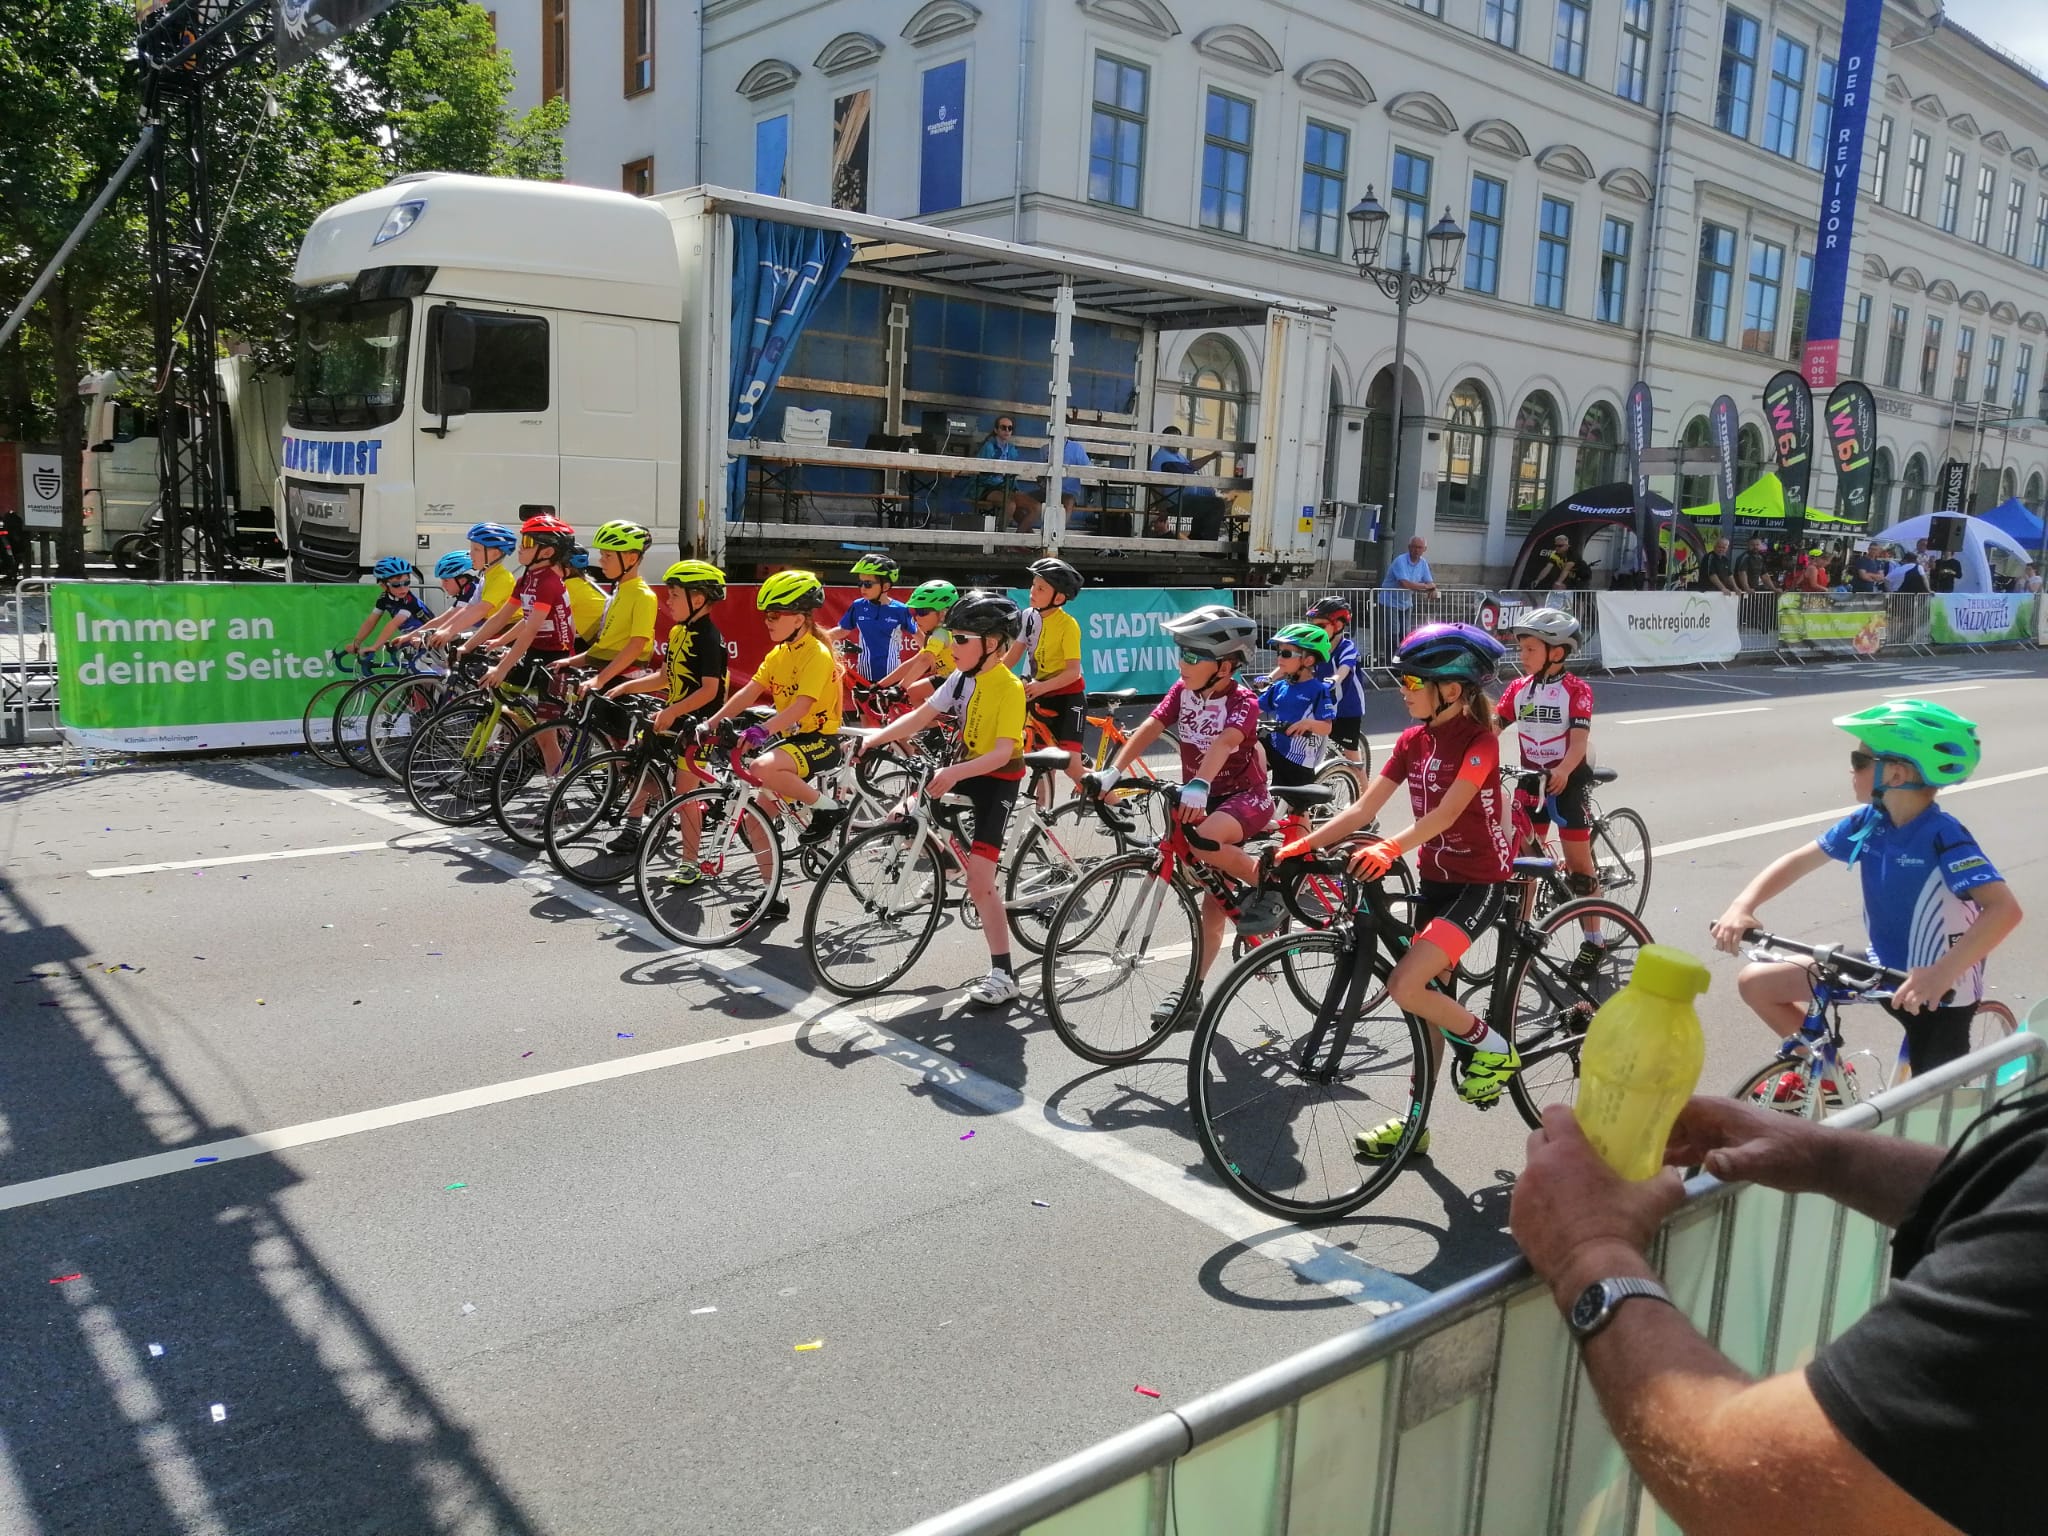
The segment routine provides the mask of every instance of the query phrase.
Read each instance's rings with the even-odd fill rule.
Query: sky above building
[[[1946,15],[1983,39],[1998,44],[2027,63],[2036,73],[2048,78],[2048,6],[2037,0],[1947,0]]]

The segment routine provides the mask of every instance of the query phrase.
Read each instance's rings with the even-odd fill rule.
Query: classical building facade
[[[707,181],[933,222],[1311,297],[1337,305],[1326,489],[1332,500],[1393,504],[1396,527],[1425,534],[1440,574],[1498,574],[1534,513],[1576,488],[1622,478],[1621,404],[1634,378],[1653,385],[1658,443],[1704,442],[1708,404],[1725,391],[1742,407],[1745,474],[1767,466],[1760,400],[1765,379],[1800,353],[1841,14],[1840,0],[1339,0],[1315,8],[1238,0],[706,0],[701,12],[650,0],[509,0],[495,14],[527,99],[567,93],[571,179],[647,193]],[[2048,167],[2048,82],[1937,15],[1934,0],[1889,0],[1877,64],[1843,333],[1842,372],[1870,383],[1880,404],[1879,517],[1890,522],[1924,509],[1944,458],[1976,463],[1975,503],[2048,500]],[[1354,272],[1343,212],[1370,187],[1394,216],[1388,252],[1447,212],[1467,233],[1449,289],[1411,311],[1398,455],[1390,428],[1396,380],[1394,307]],[[1248,431],[1258,408],[1262,336],[1228,331],[1180,337],[1171,358],[1181,419],[1224,433]],[[1813,501],[1832,504],[1832,476],[1819,473]],[[1700,480],[1677,488],[1688,503],[1711,498]]]

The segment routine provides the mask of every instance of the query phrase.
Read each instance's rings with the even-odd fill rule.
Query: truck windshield
[[[295,374],[288,414],[290,424],[304,428],[357,428],[381,425],[396,419],[403,406],[411,306],[405,299],[323,300],[307,304],[298,314],[295,348]]]

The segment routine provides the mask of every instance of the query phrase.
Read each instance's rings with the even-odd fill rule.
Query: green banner
[[[52,624],[57,646],[60,724],[75,741],[110,749],[146,752],[300,743],[303,710],[313,691],[340,675],[330,653],[348,641],[378,595],[372,586],[66,582],[52,591]]]
[[[1141,695],[1164,695],[1179,678],[1175,647],[1160,629],[1161,621],[1205,604],[1232,604],[1233,593],[1225,589],[1121,588],[1085,589],[1066,605],[1079,624],[1083,649],[1083,674],[1089,691],[1110,691],[1129,687]],[[1012,588],[1011,595],[1022,605],[1028,605],[1028,592]]]
[[[2035,634],[2037,598],[2031,594],[1949,594],[1934,594],[1929,600],[1929,639],[1936,645],[1976,645],[2033,641]]]
[[[1887,603],[1882,594],[1784,593],[1778,599],[1779,642],[1782,648],[1813,654],[1835,654],[1876,655],[1887,642]]]

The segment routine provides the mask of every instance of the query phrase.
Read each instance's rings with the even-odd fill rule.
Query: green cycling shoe
[[[1392,1156],[1399,1146],[1408,1122],[1405,1117],[1396,1117],[1373,1129],[1357,1132],[1354,1138],[1354,1154],[1360,1161],[1383,1161]],[[1431,1139],[1431,1131],[1425,1127],[1412,1150],[1412,1155],[1427,1154]]]
[[[1459,1097],[1463,1102],[1481,1107],[1489,1107],[1498,1101],[1503,1089],[1521,1068],[1522,1062],[1518,1052],[1512,1046],[1505,1052],[1475,1049],[1459,1085]]]

